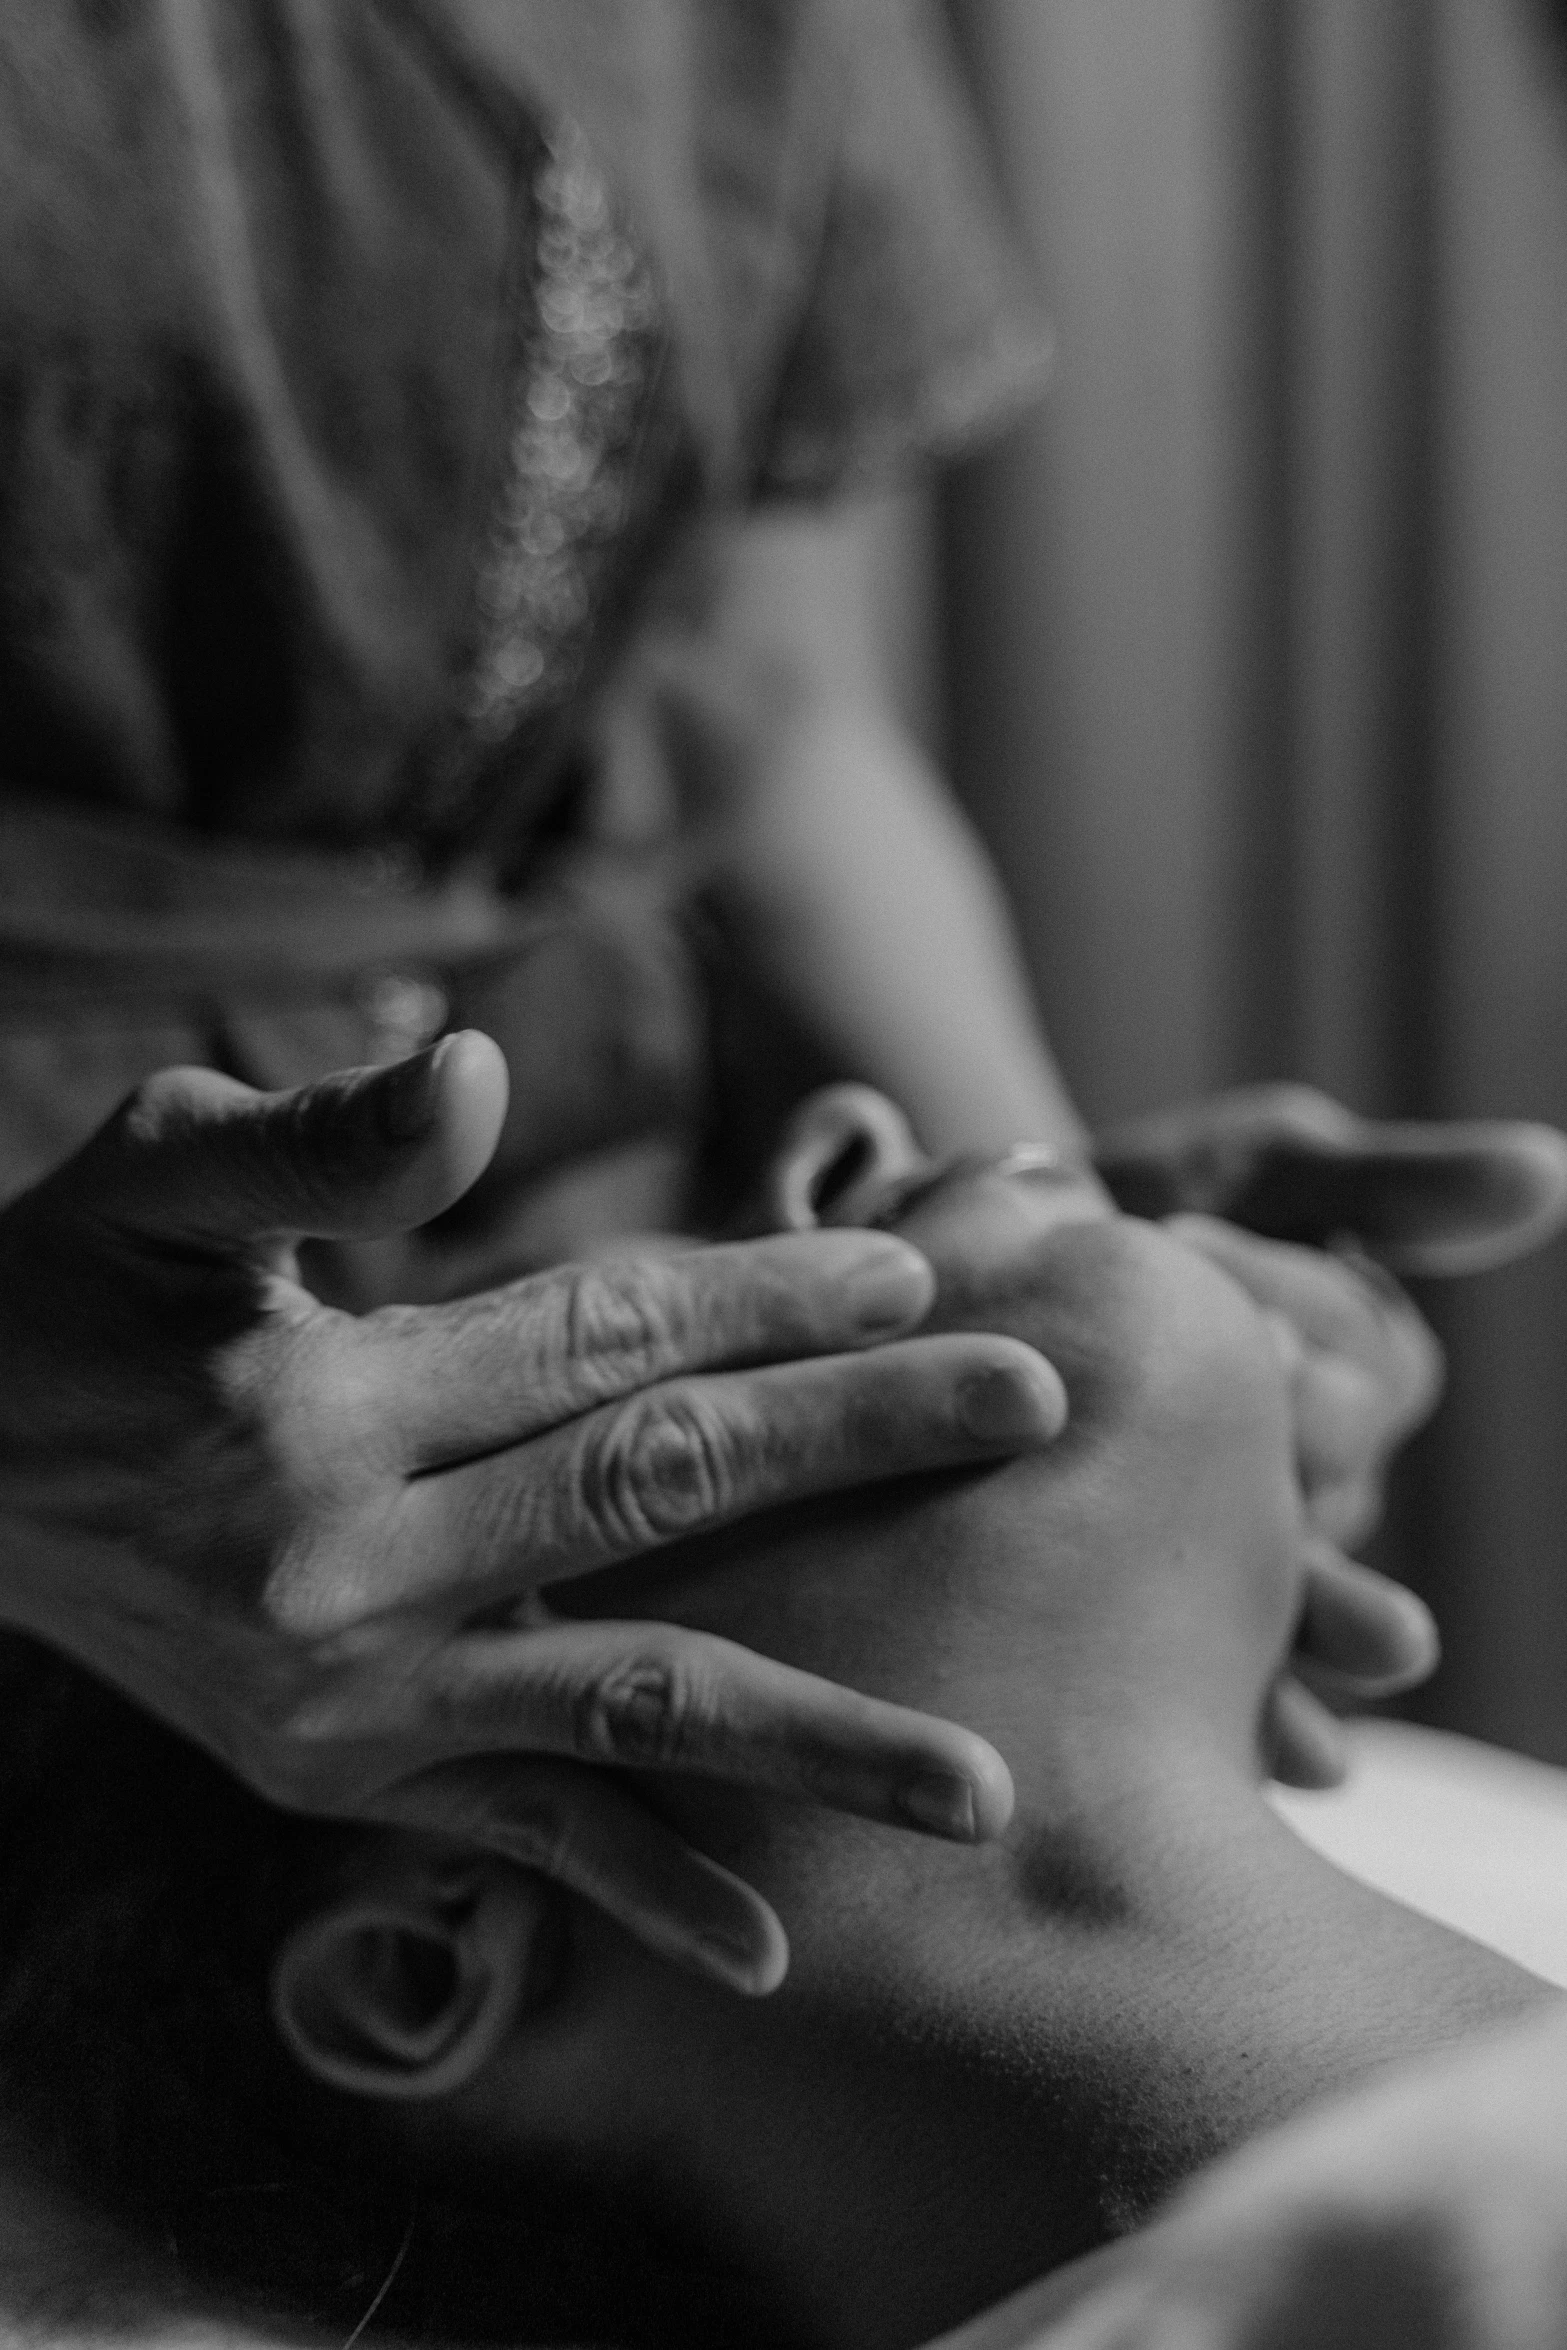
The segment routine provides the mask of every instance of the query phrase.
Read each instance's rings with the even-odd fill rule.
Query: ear
[[[378,1839],[352,1884],[291,1931],[273,1963],[272,2012],[282,2038],[305,2070],[328,2086],[363,2096],[404,2100],[443,2097],[464,2087],[487,2067],[522,2012],[545,1998],[559,1976],[564,1925],[560,1899],[544,1879],[481,1856],[456,1860],[406,1839]]]
[[[776,1230],[809,1230],[823,1224],[855,1224],[862,1205],[884,1197],[886,1184],[929,1165],[901,1111],[886,1096],[861,1084],[839,1084],[814,1093],[794,1114],[773,1159],[767,1182],[768,1207]]]

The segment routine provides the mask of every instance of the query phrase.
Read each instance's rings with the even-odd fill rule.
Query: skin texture
[[[207,1070],[167,1071],[140,1090],[72,1160],[0,1213],[0,1520],[4,1534],[0,1617],[66,1648],[286,1807],[442,1829],[567,1877],[659,1950],[752,1992],[777,1982],[787,1954],[775,1916],[753,1892],[690,1851],[592,1764],[635,1761],[644,1723],[621,1699],[672,1655],[667,1631],[529,1632],[506,1613],[544,1582],[596,1568],[780,1498],[1049,1440],[1063,1415],[1060,1382],[1040,1358],[1008,1339],[908,1338],[931,1297],[930,1273],[901,1242],[826,1234],[553,1272],[444,1307],[391,1307],[355,1318],[321,1305],[298,1279],[300,1234],[360,1234],[421,1224],[470,1183],[492,1151],[505,1101],[505,1068],[488,1040],[469,1033],[389,1070],[350,1072],[293,1094],[265,1095]],[[916,1823],[903,1798],[911,1782],[943,1784],[947,1809],[918,1823],[959,1837],[988,1833],[1004,1821],[1010,1794],[998,1759],[965,1730],[886,1709],[729,1648],[683,1659],[705,1702],[680,1722],[688,1762]]]
[[[161,1072],[67,1166],[0,1214],[0,1514],[6,1539],[0,1612],[89,1662],[279,1802],[341,1816],[404,1819],[555,1870],[659,1950],[753,1993],[777,1984],[788,1954],[777,1916],[750,1890],[700,1861],[587,1764],[636,1761],[654,1686],[699,1688],[704,1709],[662,1727],[689,1765],[964,1836],[1000,1827],[1008,1794],[995,1757],[957,1727],[876,1713],[839,1688],[785,1680],[736,1648],[669,1666],[669,1641],[629,1620],[615,1636],[537,1638],[465,1618],[524,1600],[538,1585],[780,1499],[1048,1442],[1061,1424],[1061,1386],[1041,1361],[996,1338],[872,1345],[913,1331],[930,1291],[917,1261],[855,1241],[624,1260],[491,1288],[480,1298],[343,1316],[311,1296],[294,1244],[315,1237],[395,1265],[383,1243],[447,1209],[483,1172],[505,1113],[505,1071],[487,1040],[469,1034],[396,1072],[346,1072],[294,1095],[262,1096],[208,1071]],[[682,845],[830,1059],[894,1082],[935,1144],[1080,1135],[1032,1016],[993,880],[893,711],[869,629],[863,523],[844,517],[757,526],[719,552],[717,620],[664,691],[681,785],[710,803]],[[1286,1305],[1310,1353],[1298,1414],[1314,1491],[1372,1482],[1394,1428],[1384,1358],[1342,1380],[1368,1316],[1349,1276],[1320,1258],[1293,1269]],[[1235,1237],[1231,1269],[1266,1295],[1277,1273]],[[760,663],[776,690],[736,693]],[[1306,1744],[1332,1770],[1320,1715]]]
[[[1346,1748],[1330,1703],[1365,1703],[1420,1682],[1439,1654],[1434,1624],[1416,1597],[1345,1557],[1323,1531],[1309,1441],[1322,1393],[1334,1389],[1388,1400],[1410,1331],[1423,1328],[1392,1285],[1354,1275],[1315,1250],[1272,1250],[1293,1291],[1289,1315],[1264,1301],[1265,1318],[1287,1384],[1304,1529],[1305,1586],[1291,1670],[1274,1684],[1265,1739],[1274,1776],[1301,1787],[1337,1784],[1346,1770]],[[762,1211],[763,1228],[794,1230],[897,1222],[886,1205],[906,1206],[936,1172],[895,1105],[869,1088],[849,1085],[823,1090],[798,1110],[768,1177]],[[1023,1144],[987,1162],[970,1156],[963,1163],[972,1171],[1005,1172],[1031,1188],[1027,1206],[1041,1229],[1065,1216],[1109,1212],[1096,1173],[1075,1156]],[[1176,1217],[1164,1227],[1226,1267],[1248,1295],[1267,1246],[1210,1218]],[[990,1182],[986,1213],[992,1225],[1025,1206],[1022,1192]],[[1200,1110],[1188,1115],[1211,1143],[1231,1097],[1218,1097],[1210,1127]],[[1347,1434],[1353,1416],[1339,1413],[1338,1428]],[[1331,1315],[1331,1341],[1320,1326]]]
[[[712,607],[701,635],[653,637],[644,658],[661,716],[677,853],[728,917],[747,963],[821,1049],[823,1071],[852,1071],[898,1101],[928,1151],[1000,1149],[1020,1139],[1076,1150],[1086,1135],[1040,1026],[1003,895],[981,847],[896,706],[882,633],[889,503],[871,501],[819,514],[766,515],[717,537]],[[1290,1332],[1298,1462],[1314,1528],[1334,1543],[1359,1543],[1377,1524],[1390,1455],[1432,1412],[1441,1389],[1441,1348],[1398,1285],[1338,1255],[1275,1245],[1206,1218],[1188,1234]],[[1181,1164],[1230,1147],[1238,1119],[1288,1130],[1341,1125],[1348,1113],[1302,1088],[1280,1086],[1183,1105],[1119,1130],[1117,1139]]]
[[[1148,2232],[1024,2294],[939,2346],[937,2350],[1294,2350],[1306,2341],[1326,2350],[1561,2350],[1567,2329],[1567,2022],[1558,2011],[1485,2037],[1434,2062],[1399,2068],[1354,2096],[1332,2101],[1201,2177]]]
[[[570,1650],[454,1638],[447,1601],[492,1565],[482,1531],[503,1528],[514,1556],[520,1529],[513,1481],[509,1508],[437,1515],[408,1552],[439,1586],[418,1593],[422,1618],[386,1618],[374,1585],[388,1564],[377,1507],[406,1474],[332,1417],[347,1371],[358,1402],[375,1406],[383,1379],[415,1403],[470,1390],[439,1441],[460,1456],[494,1441],[495,1360],[527,1345],[527,1308],[547,1304],[546,1329],[577,1299],[571,1276],[475,1314],[381,1320],[388,1347],[346,1348],[341,1318],[307,1327],[288,1244],[297,1232],[386,1233],[435,1212],[471,1172],[466,1123],[443,1122],[430,1151],[382,1151],[350,1081],[336,1080],[308,1108],[243,1093],[200,1072],[160,1081],[131,1109],[142,1205],[173,1206],[172,1222],[130,1216],[95,1145],[97,1189],[74,1178],[27,1203],[1,1230],[10,1415],[0,1431],[8,1557],[28,1562],[6,1604],[11,1614],[110,1672],[280,1800],[344,1814],[405,1819],[553,1870],[665,1953],[754,1991],[776,1981],[784,1954],[777,1918],[761,1900],[652,1824],[616,1786],[582,1764],[678,1750],[686,1766],[805,1791],[913,1825],[909,1787],[933,1776],[945,1785],[947,1834],[1000,1823],[1005,1788],[990,1756],[955,1730],[868,1714],[826,1687],[779,1686],[739,1652],[672,1650],[635,1621]],[[746,534],[729,554],[720,665],[758,655],[780,683],[780,720],[761,744],[723,741],[735,704],[712,677],[687,670],[671,689],[690,740],[705,731],[730,761],[727,806],[705,849],[774,977],[827,1032],[843,1063],[895,1084],[932,1142],[1080,1133],[1030,1013],[992,883],[900,726],[858,632],[822,618],[865,605],[853,520]],[[573,1563],[686,1528],[705,1509],[699,1482],[673,1530],[634,1517],[605,1532],[580,1477],[611,1427],[641,1429],[631,1458],[666,1470],[655,1412],[620,1415],[651,1372],[708,1379],[726,1361],[745,1367],[729,1386],[705,1389],[728,1441],[723,1508],[896,1470],[916,1460],[975,1458],[1055,1430],[1050,1385],[1036,1372],[982,1382],[1006,1434],[961,1425],[974,1352],[846,1363],[866,1333],[845,1326],[842,1258],[821,1259],[802,1328],[798,1261],[730,1261],[723,1299],[669,1271],[588,1288],[588,1343],[547,1398],[554,1420],[500,1430],[500,1444],[553,1449],[560,1470],[545,1492],[547,1532]],[[191,1447],[212,1510],[246,1531],[286,1524],[287,1570],[240,1542],[244,1555],[222,1606],[205,1580],[152,1544],[115,1489],[169,1459],[188,1494]],[[1321,1377],[1301,1386],[1302,1456],[1323,1492],[1373,1479],[1401,1407],[1377,1364],[1346,1410],[1311,1412]],[[1365,1297],[1326,1259],[1293,1269],[1281,1307],[1316,1347],[1312,1372],[1331,1368],[1367,1329]],[[831,1348],[821,1373],[802,1374],[799,1411],[775,1416],[749,1366]],[[58,1487],[41,1493],[36,1464],[71,1451],[94,1496],[92,1540]],[[94,1325],[94,1380],[59,1358],[68,1305]],[[1279,1272],[1236,1235],[1230,1269],[1266,1300]],[[171,1317],[215,1327],[224,1343],[216,1368],[208,1347],[166,1352]],[[646,1722],[650,1689],[688,1689],[704,1702],[675,1721]],[[189,1228],[226,1194],[231,1216],[220,1233],[201,1222],[197,1253],[214,1276],[203,1299]],[[850,1451],[821,1459],[822,1431],[850,1431]],[[925,951],[939,933],[950,946],[939,981]],[[102,1443],[107,1425],[125,1436],[125,1459]],[[621,1342],[629,1317],[652,1357]],[[359,1513],[369,1535],[340,1542]]]
[[[796,2300],[805,2338],[910,2342],[1125,2221],[1164,2183],[1301,2087],[1302,2064],[1258,2077],[1228,2034],[1277,2039],[1269,1983],[1291,1951],[1265,1956],[1260,1984],[1224,1965],[1253,1932],[1236,1844],[1252,1823],[1256,1727],[1301,1591],[1297,1504],[1277,1350],[1238,1292],[1152,1229],[1104,1223],[1101,1201],[1083,1186],[924,1169],[901,1220],[926,1237],[943,1277],[942,1317],[1051,1318],[1078,1405],[1064,1480],[1041,1488],[935,1482],[771,1528],[755,1548],[737,1537],[667,1562],[668,1613],[736,1633],[771,1627],[779,1651],[826,1664],[840,1647],[895,1683],[952,1690],[994,1722],[1032,1778],[1015,1848],[954,1872],[924,1869],[913,1837],[816,1838],[799,1804],[738,1805],[666,1780],[665,1811],[716,1853],[745,1860],[786,1906],[803,1958],[792,1985],[732,2032],[722,2000],[696,1995],[528,1872],[470,1863],[447,1839],[361,1838],[338,1895],[279,1950],[277,1993],[289,2040],[363,2115],[379,2112],[437,2196],[474,2192],[505,2227],[511,2156],[653,2162],[661,2178]],[[640,1574],[576,1587],[585,1610],[640,1604]],[[430,2012],[430,1955],[444,1947],[463,1997]],[[103,2261],[90,2239],[68,2265],[72,2295]],[[142,2297],[183,2306],[182,2294],[147,2274]],[[649,1762],[660,1747],[658,1707],[644,1728]],[[351,1963],[322,1965],[336,1931]]]
[[[661,1801],[684,1832],[762,1885],[791,1928],[796,1964],[777,1999],[743,2011],[646,1964],[625,1941],[576,1914],[546,1990],[460,2095],[387,2109],[415,2159],[475,2163],[503,2183],[508,2142],[555,2143],[591,2158],[646,2160],[778,2285],[813,2343],[911,2345],[1137,2219],[1178,2180],[1229,2145],[1392,2057],[1440,2045],[1544,1996],[1520,1971],[1338,1877],[1277,1823],[1257,1795],[1259,1722],[1300,1602],[1300,1510],[1283,1373],[1265,1325],[1225,1276],[1157,1231],[1074,1205],[1019,1217],[963,1176],[902,1217],[942,1280],[938,1319],[1048,1338],[1073,1398],[1071,1431],[1050,1456],[821,1513],[808,1511],[671,1558],[650,1597],[671,1620],[746,1639],[800,1667],[854,1671],[885,1696],[955,1705],[1008,1754],[1020,1800],[1003,1844],[964,1854],[672,1777]],[[621,1599],[613,1576],[572,1598],[611,1615]]]

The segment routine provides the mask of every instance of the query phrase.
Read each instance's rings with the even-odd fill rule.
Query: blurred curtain
[[[1036,421],[955,479],[941,522],[951,753],[958,782],[1007,875],[1052,1032],[1079,1097],[1096,1118],[1265,1074],[1298,1075],[1378,1113],[1567,1118],[1567,90],[1547,8],[1521,0],[954,0],[953,18],[1058,334],[1055,390]],[[1402,1471],[1388,1558],[1429,1592],[1449,1641],[1427,1716],[1567,1762],[1567,1246],[1530,1265],[1427,1301],[1453,1351],[1449,1401]]]

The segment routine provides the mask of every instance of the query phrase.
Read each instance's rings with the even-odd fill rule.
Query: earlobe
[[[432,2099],[455,2093],[483,2073],[524,2012],[545,1998],[559,1970],[559,1898],[541,1878],[481,1858],[458,1881],[412,1857],[387,1866],[298,1924],[273,1961],[272,2012],[283,2041],[308,2073],[330,2087],[361,2096],[398,2100]]]

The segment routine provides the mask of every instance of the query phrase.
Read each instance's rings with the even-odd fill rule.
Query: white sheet
[[[1350,1874],[1494,1948],[1567,1988],[1567,1772],[1473,1740],[1395,1722],[1367,1721],[1354,1726],[1355,1765],[1346,1787],[1323,1794],[1273,1789],[1275,1807],[1306,1841]]]

